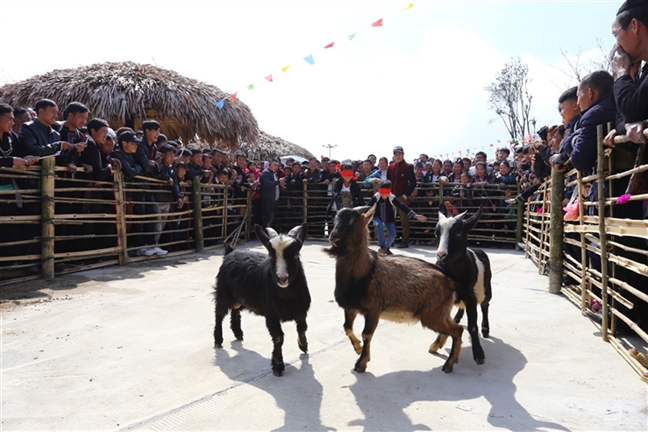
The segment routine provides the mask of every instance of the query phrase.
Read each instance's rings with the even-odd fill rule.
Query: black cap
[[[399,152],[404,154],[404,151],[402,146],[396,146],[395,148],[394,146],[393,153]]]
[[[143,141],[137,138],[136,137],[135,133],[128,131],[124,131],[119,135],[118,140],[119,143],[126,142],[134,142],[138,144],[142,142]]]

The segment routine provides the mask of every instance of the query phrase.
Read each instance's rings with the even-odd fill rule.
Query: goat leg
[[[360,356],[355,365],[354,370],[359,373],[365,372],[367,364],[370,360],[370,347],[372,338],[375,331],[377,327],[379,320],[379,316],[377,313],[376,316],[370,315],[365,315],[365,326],[362,333],[363,342],[362,351]]]
[[[437,338],[433,344],[429,347],[429,353],[435,353],[444,346],[447,340],[448,336],[447,334],[438,334]]]
[[[482,315],[482,323],[481,327],[482,335],[484,338],[488,338],[490,329],[489,326],[489,317],[488,313],[489,309],[489,303],[488,301],[484,301],[481,305]]]
[[[356,310],[346,309],[344,310],[345,316],[345,321],[343,326],[345,333],[349,338],[356,353],[356,354],[360,354],[362,351],[362,344],[353,332],[353,325],[358,312]]]
[[[230,322],[232,332],[233,330],[234,335],[237,340],[243,340],[243,332],[241,328],[241,318],[240,309],[231,309]]]
[[[448,373],[452,372],[454,364],[458,363],[461,350],[463,327],[456,323],[448,317],[445,323],[445,328],[443,331],[446,335],[450,335],[452,338],[452,346],[449,357],[441,369],[445,372]]]
[[[298,346],[302,352],[307,353],[308,351],[308,344],[306,336],[307,327],[307,323],[305,318],[296,320],[296,324],[298,335]]]
[[[274,317],[266,317],[266,324],[273,342],[273,349],[271,361],[272,368],[274,376],[282,376],[283,372],[285,369],[282,352],[282,347],[284,338],[284,334],[281,328],[281,324],[278,317]]]
[[[215,316],[214,339],[214,343],[216,348],[221,348],[223,343],[222,326],[222,322],[224,318],[228,311],[227,307],[223,307],[221,302],[220,304],[217,299],[215,309]]]
[[[477,327],[477,304],[476,299],[468,299],[465,301],[466,309],[466,313],[468,317],[468,331],[470,335],[474,360],[478,364],[483,364],[485,359],[485,355],[480,343],[478,330]]]
[[[458,324],[459,324],[464,314],[464,309],[460,307],[459,307],[456,314],[455,313],[454,321]]]

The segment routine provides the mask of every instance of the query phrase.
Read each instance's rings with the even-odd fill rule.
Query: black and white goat
[[[489,303],[492,297],[491,282],[492,275],[488,256],[483,250],[467,248],[467,235],[475,225],[482,214],[482,208],[465,221],[466,211],[454,217],[449,217],[445,205],[442,203],[439,209],[439,220],[436,227],[436,235],[438,239],[437,260],[437,265],[441,267],[446,274],[457,282],[455,297],[456,304],[459,308],[454,318],[455,322],[459,323],[465,310],[468,317],[468,329],[471,339],[474,360],[479,364],[483,364],[485,357],[484,352],[481,346],[477,329],[477,304],[481,305],[482,315],[482,323],[481,328],[483,337],[487,338],[489,334],[489,322],[488,315]],[[446,338],[441,334],[429,350],[434,353],[444,345]]]
[[[343,308],[345,316],[344,329],[359,357],[353,369],[357,372],[364,372],[370,359],[370,344],[380,319],[386,319],[391,321],[413,323],[419,322],[425,327],[444,335],[444,339],[450,336],[453,342],[450,354],[442,370],[450,373],[460,354],[463,328],[452,320],[450,315],[454,301],[455,282],[444,274],[439,267],[420,259],[397,255],[380,255],[368,248],[369,234],[367,226],[372,219],[376,206],[344,209],[337,213],[334,227],[329,237],[331,245],[326,251],[336,259],[336,275],[335,298],[339,306]],[[364,315],[365,320],[361,342],[353,333],[353,323],[358,314]]]
[[[311,299],[299,254],[306,235],[306,223],[292,229],[287,235],[279,234],[271,228],[267,228],[267,234],[260,226],[255,225],[255,233],[267,250],[269,255],[251,251],[226,249],[226,254],[217,276],[215,291],[215,316],[214,339],[215,347],[222,347],[223,340],[222,329],[222,322],[229,310],[231,314],[231,328],[237,340],[243,340],[240,311],[246,309],[251,312],[265,317],[267,327],[274,345],[271,362],[273,373],[277,376],[282,376],[284,369],[282,350],[284,335],[280,323],[287,321],[295,321],[298,335],[298,346],[306,354],[308,346],[306,336],[307,324],[306,319]]]

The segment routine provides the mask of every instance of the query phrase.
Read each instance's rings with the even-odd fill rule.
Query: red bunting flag
[[[331,42],[331,43],[325,46],[324,49],[332,48],[334,46],[334,42]]]
[[[237,99],[237,92],[236,92],[232,94],[231,94],[230,98],[232,99],[230,100],[234,100],[233,101]]]
[[[383,19],[379,19],[379,20],[371,24],[372,27],[379,27],[383,26]]]
[[[269,75],[264,78],[270,82],[273,82],[273,78],[272,75]]]

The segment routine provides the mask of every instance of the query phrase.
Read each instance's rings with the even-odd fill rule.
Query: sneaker
[[[147,256],[151,256],[155,254],[155,250],[152,248],[148,248],[150,249],[144,249],[142,253],[142,255]]]
[[[410,245],[406,242],[402,242],[397,245],[397,248],[401,249],[404,248],[408,248],[409,246]]]
[[[392,253],[390,249],[386,249],[386,254],[389,255],[394,255],[393,252]]]
[[[153,250],[155,254],[160,255],[165,255],[169,252],[166,250],[162,249],[158,247],[156,247],[151,250]]]
[[[147,255],[148,250],[146,248],[142,248],[138,250],[135,253],[136,256],[149,256],[151,255]]]
[[[381,247],[380,247],[377,252],[380,254],[387,254],[387,250],[385,248]]]

